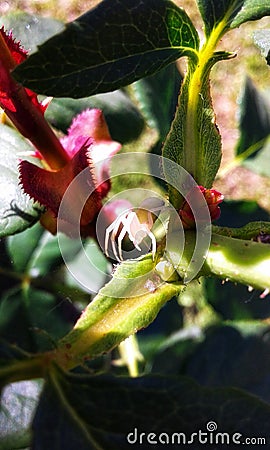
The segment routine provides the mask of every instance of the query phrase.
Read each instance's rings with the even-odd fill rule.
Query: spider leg
[[[118,261],[122,261],[123,260],[122,247],[122,242],[127,231],[126,227],[124,226],[121,231],[117,239],[117,241],[118,253],[119,257],[117,257]]]
[[[151,239],[152,255],[153,261],[155,256],[157,244],[156,243],[156,239],[154,235],[150,230],[153,224],[153,219],[151,213],[148,212],[147,217],[147,223],[141,223],[135,211],[130,211],[123,214],[114,221],[106,230],[105,235],[104,253],[109,257],[108,249],[110,241],[112,249],[113,254],[118,261],[124,260],[123,259],[122,243],[126,234],[134,246],[137,250],[141,251],[141,247],[139,245],[147,235]]]
[[[149,230],[148,233],[147,233],[151,240],[152,244],[152,256],[153,262],[155,257],[156,251],[156,239],[153,233]]]
[[[107,257],[108,256],[109,257],[108,249],[109,239],[110,239],[112,246],[114,256],[115,255],[117,255],[115,243],[115,239],[114,239],[119,229],[121,222],[122,218],[118,218],[112,222],[111,225],[108,226],[106,230],[105,235],[104,251]]]
[[[124,238],[125,234],[127,234],[129,238],[135,247],[140,251],[141,251],[140,247],[138,245],[135,241],[133,234],[132,236],[131,225],[135,218],[136,220],[137,218],[136,213],[132,211],[133,212],[129,212],[122,220],[122,223],[123,227],[119,235],[117,240],[118,246],[118,253],[121,261],[122,259],[123,261],[122,250],[122,242]]]

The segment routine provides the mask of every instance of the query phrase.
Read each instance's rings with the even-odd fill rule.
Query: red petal
[[[77,223],[79,216],[81,226],[87,226],[95,217],[102,205],[101,202],[100,193],[96,188],[96,182],[91,167],[92,163],[88,151],[88,144],[80,149],[69,163],[61,169],[57,171],[48,171],[37,166],[27,161],[21,161],[20,168],[21,181],[25,192],[32,198],[48,208],[56,218],[63,197],[69,185],[84,169],[88,169],[83,177],[78,177],[74,182],[73,187],[69,194],[68,201],[68,212],[65,217],[65,221],[72,224]],[[80,215],[82,205],[84,205],[82,213]]]

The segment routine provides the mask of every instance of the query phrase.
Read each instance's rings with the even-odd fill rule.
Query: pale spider
[[[139,208],[130,210],[124,212],[106,229],[104,250],[106,255],[109,256],[108,250],[109,242],[111,243],[113,254],[118,261],[122,261],[123,259],[122,243],[126,234],[134,246],[137,250],[141,251],[141,247],[138,245],[148,236],[151,240],[152,257],[154,261],[157,245],[155,236],[151,230],[156,219],[161,210],[164,206],[164,201],[158,198],[155,197],[144,200],[141,204]]]

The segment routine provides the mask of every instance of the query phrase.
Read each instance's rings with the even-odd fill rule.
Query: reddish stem
[[[12,108],[10,107],[0,103],[6,114],[23,136],[29,139],[41,154],[51,169],[57,170],[66,165],[70,158],[57,137],[45,119],[42,111],[33,102],[31,96],[31,91],[26,90],[23,86],[16,82],[11,76],[10,71],[14,69],[17,64],[12,55],[3,37],[0,32],[0,68],[7,83],[7,89],[6,96],[12,101]]]

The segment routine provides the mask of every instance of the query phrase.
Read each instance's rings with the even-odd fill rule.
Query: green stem
[[[198,276],[210,276],[214,275],[224,280],[228,280],[256,288],[264,291],[270,289],[270,248],[269,244],[263,244],[259,242],[234,238],[213,233],[210,247],[207,254],[205,262]],[[184,277],[187,268],[189,263],[192,259],[193,251],[195,245],[196,237],[194,232],[187,232],[186,237],[185,248],[183,256],[177,270],[181,277]]]
[[[38,377],[46,377],[55,363],[64,370],[69,370],[83,364],[87,360],[98,356],[109,351],[140,329],[148,326],[154,319],[164,304],[182,291],[184,287],[181,281],[171,282],[163,282],[159,275],[160,271],[154,270],[150,279],[148,277],[149,270],[152,266],[152,259],[150,255],[148,259],[135,261],[140,275],[143,267],[146,278],[142,278],[142,287],[148,280],[154,280],[142,295],[138,295],[122,297],[113,293],[119,291],[120,278],[105,286],[88,306],[71,331],[59,343],[58,347],[52,351],[34,356],[22,361],[18,361],[0,370],[0,377],[2,385],[9,382]],[[270,289],[270,245],[257,242],[235,238],[219,234],[213,233],[211,243],[206,256],[205,262],[197,276],[216,276],[224,280],[229,280],[262,290],[266,294]],[[192,259],[196,241],[196,233],[188,230],[185,235],[185,248],[179,264],[176,270],[183,279]],[[122,275],[129,270],[129,263],[123,263]],[[127,276],[123,287],[125,291],[130,275],[135,272],[127,272]]]
[[[31,357],[31,356],[23,360],[15,361],[8,364],[4,367],[0,367],[0,387],[2,387],[6,384],[23,380],[30,380],[36,378],[44,378],[51,364],[52,356],[50,352],[49,353],[39,354]]]
[[[184,163],[184,167],[199,183],[200,175],[199,171],[200,169],[200,165],[198,161],[198,156],[200,153],[200,131],[198,125],[198,105],[201,100],[202,88],[206,76],[208,76],[208,65],[213,56],[218,43],[224,32],[224,23],[221,21],[213,31],[198,54],[198,61],[195,70],[192,64],[189,69],[192,73],[187,75],[187,79],[189,80],[187,108],[186,115],[185,137],[187,142],[184,143],[184,146],[188,146],[189,151],[184,152],[185,158]]]
[[[210,95],[208,91],[209,75],[211,68],[217,60],[228,58],[229,54],[223,53],[219,55],[215,55],[215,50],[219,41],[224,33],[226,28],[226,20],[219,23],[213,30],[196,56],[190,57],[188,67],[187,73],[182,85],[179,97],[179,105],[169,133],[165,141],[163,148],[163,156],[172,160],[182,167],[190,174],[191,174],[197,183],[206,187],[211,187],[212,182],[205,172],[205,155],[211,153],[211,149],[209,145],[215,146],[220,146],[220,141],[216,142],[215,136],[211,142],[204,143],[205,137],[202,128],[202,124],[208,122],[209,129],[214,128],[211,134],[218,134],[213,124],[214,116],[212,112]],[[182,195],[174,188],[169,187],[169,193],[170,201],[177,210],[181,207],[183,200]],[[166,174],[166,163],[164,169],[168,184],[170,179],[174,178],[174,174]],[[211,120],[210,113],[213,116]],[[218,150],[214,149],[213,152]]]
[[[260,236],[261,233],[270,235],[270,222],[258,221],[256,222],[251,222],[239,228],[235,228],[215,226],[212,227],[212,231],[216,234],[233,238],[248,240],[255,239]]]

